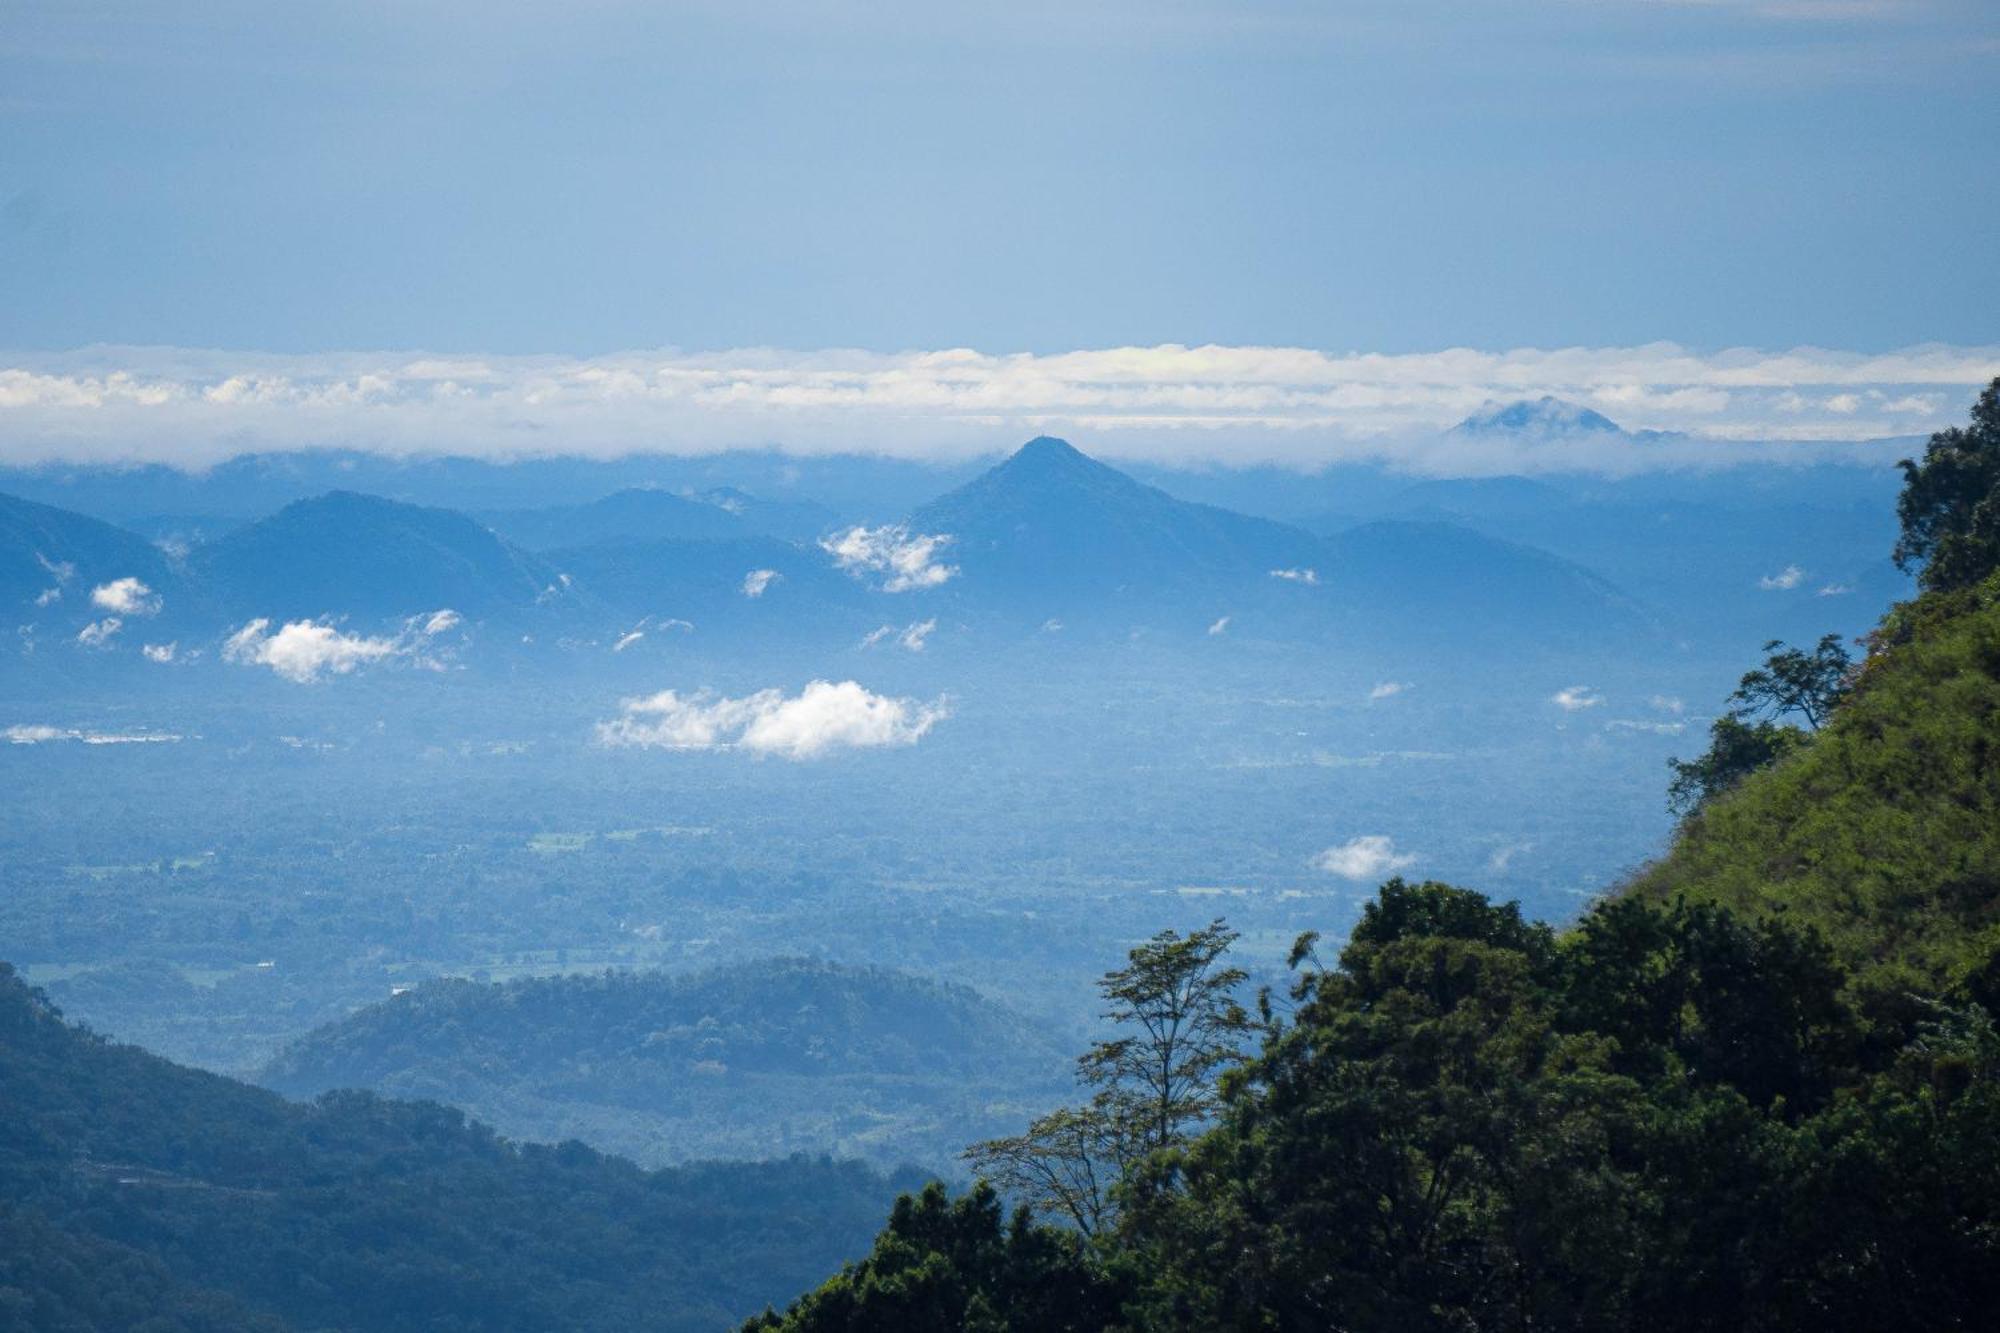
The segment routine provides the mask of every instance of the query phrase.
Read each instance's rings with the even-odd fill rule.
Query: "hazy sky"
[[[655,3],[47,3],[0,0],[0,346],[20,355],[106,342],[292,354],[357,348],[592,357],[634,349],[776,347],[1050,353],[1164,343],[1294,346],[1336,353],[1680,343],[1693,349],[1827,347],[1855,352],[2000,342],[2000,4],[1988,0],[1327,0],[1323,3]]]

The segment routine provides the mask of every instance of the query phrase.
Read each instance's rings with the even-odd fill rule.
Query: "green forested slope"
[[[1991,968],[2000,943],[2000,578],[1970,589],[1930,595],[1891,614],[1852,692],[1824,731],[1783,761],[1712,801],[1686,823],[1667,856],[1638,877],[1630,891],[1657,900],[1683,896],[1750,912],[1779,911],[1819,929],[1848,962],[1885,987],[1944,988]]]
[[[0,963],[0,1330],[195,1330],[237,1329],[446,1330],[710,1330],[812,1280],[861,1250],[895,1187],[864,1167],[803,1159],[649,1172],[574,1144],[546,1148],[512,1145],[451,1109],[343,1092],[306,1105],[99,1039],[66,1023]]]

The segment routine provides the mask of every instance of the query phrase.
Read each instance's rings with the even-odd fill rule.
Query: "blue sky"
[[[374,348],[591,357],[637,348],[972,348],[997,353],[1208,343],[1404,353],[1455,347],[1826,347],[1855,351],[2000,342],[2000,6],[1989,0],[1375,0],[1307,5],[1139,3],[875,4],[120,4],[0,1],[0,346],[22,354],[106,343],[291,353]]]

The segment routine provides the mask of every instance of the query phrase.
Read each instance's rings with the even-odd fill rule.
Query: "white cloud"
[[[1412,866],[1417,860],[1416,855],[1398,852],[1391,837],[1381,835],[1363,835],[1322,851],[1313,860],[1313,865],[1320,870],[1354,881],[1373,879]]]
[[[0,731],[0,738],[13,745],[29,745],[60,742],[78,742],[88,745],[171,743],[183,740],[180,734],[157,732],[105,732],[74,728],[61,728],[45,725],[12,725]]]
[[[145,644],[142,648],[143,655],[149,661],[161,664],[171,664],[176,658],[178,645],[176,641],[163,644]]]
[[[1056,618],[1046,619],[1041,628],[1044,633],[1060,633],[1064,628],[1064,622]]]
[[[1270,570],[1270,576],[1277,579],[1295,582],[1310,586],[1318,584],[1320,580],[1316,570],[1311,568],[1288,568]]]
[[[1038,433],[1063,433],[1096,454],[1161,461],[1278,462],[1391,461],[1411,471],[1459,475],[1583,469],[1625,471],[1707,465],[1733,457],[1797,457],[1800,451],[1751,441],[1849,441],[1908,432],[1914,415],[1957,414],[2000,369],[2000,348],[1929,345],[1876,354],[1821,349],[1692,351],[1668,342],[1635,346],[1337,354],[1296,347],[1158,345],[1048,353],[797,351],[623,352],[594,357],[462,357],[450,363],[391,352],[284,355],[154,347],[15,354],[0,364],[0,462],[121,460],[203,466],[235,452],[317,447],[330,440],[392,454],[540,455],[551,438],[588,439],[590,452],[611,457],[654,449],[667,434],[685,454],[780,444],[800,454],[851,451],[857,438],[900,457],[963,458],[995,452]],[[1682,441],[1568,440],[1525,449],[1504,441],[1444,441],[1440,432],[1484,404],[1545,396],[1606,407],[1626,427],[1686,433]]]
[[[65,585],[75,577],[77,567],[70,561],[55,561],[38,551],[36,555],[37,564],[55,579],[58,585]]]
[[[745,575],[741,587],[743,596],[754,599],[760,598],[773,583],[782,579],[782,575],[777,571],[769,569],[754,569]]]
[[[100,620],[86,625],[77,635],[77,641],[87,647],[98,648],[107,647],[122,628],[123,622],[118,616],[108,616]]]
[[[1561,690],[1551,697],[1550,702],[1567,712],[1575,712],[1599,706],[1604,702],[1603,697],[1587,686],[1572,686]]]
[[[1219,618],[1209,625],[1206,633],[1210,636],[1219,636],[1225,633],[1231,620],[1230,616],[1226,615]]]
[[[873,528],[858,525],[819,543],[845,571],[858,576],[874,572],[887,576],[880,586],[883,591],[894,593],[938,586],[957,574],[957,567],[935,562],[933,556],[953,540],[949,534],[912,534],[905,525],[896,524]]]
[[[1404,692],[1412,687],[1411,682],[1387,681],[1378,684],[1371,689],[1368,696],[1370,701],[1377,701],[1393,697]]]
[[[619,653],[645,638],[644,631],[635,629],[621,636],[613,645],[612,652]]]
[[[1790,590],[1798,588],[1806,576],[1806,572],[1800,567],[1794,564],[1787,566],[1777,574],[1760,577],[1757,585],[1763,590]]]
[[[1535,845],[1531,842],[1517,842],[1503,845],[1497,848],[1489,855],[1486,865],[1487,870],[1491,873],[1506,873],[1515,857],[1532,851]]]
[[[342,632],[332,625],[308,620],[288,622],[272,634],[268,618],[255,618],[227,639],[223,651],[224,660],[240,664],[267,666],[283,678],[300,684],[315,683],[324,674],[349,674],[360,666],[396,655],[405,649],[394,639],[369,637]]]
[[[1847,595],[1852,592],[1852,588],[1847,585],[1838,583],[1828,583],[1817,589],[1816,596],[1823,597],[1829,597]]]
[[[138,578],[127,576],[93,588],[91,598],[94,606],[119,616],[142,617],[158,614],[162,606],[162,599],[147,585]]]
[[[1678,715],[1684,712],[1685,706],[1684,702],[1680,697],[1656,694],[1649,699],[1649,706],[1658,711]]]
[[[462,622],[462,617],[454,610],[447,608],[431,613],[424,621],[422,632],[425,637],[432,637],[449,631],[459,626]]]
[[[38,607],[47,607],[60,601],[62,596],[62,589],[58,587],[51,587],[42,591],[34,600],[34,605]]]
[[[858,645],[863,650],[877,646],[893,637],[899,646],[913,652],[922,652],[929,637],[937,629],[937,620],[934,618],[920,622],[913,622],[899,629],[892,625],[883,625],[865,635]]]
[[[604,745],[687,750],[743,749],[758,755],[776,755],[795,760],[818,758],[835,749],[912,746],[949,713],[944,700],[927,702],[874,695],[852,680],[835,683],[815,679],[794,697],[772,688],[741,698],[720,697],[704,692],[685,697],[672,690],[624,702],[621,717],[597,725],[597,738]]]

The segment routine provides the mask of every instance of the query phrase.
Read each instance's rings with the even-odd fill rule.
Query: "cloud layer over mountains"
[[[1824,350],[1698,352],[1664,343],[1636,347],[1367,354],[1280,347],[1157,346],[998,356],[964,349],[886,354],[858,351],[632,352],[593,357],[441,357],[391,352],[294,355],[113,346],[0,360],[0,463],[126,459],[199,467],[235,452],[344,445],[397,453],[509,457],[566,453],[600,456],[652,451],[696,453],[773,445],[803,453],[865,450],[932,459],[977,456],[1025,434],[1060,429],[1109,457],[1236,462],[1391,458],[1428,472],[1598,468],[1623,472],[1714,457],[1753,441],[1843,441],[1926,433],[1959,417],[1977,386],[2000,370],[2000,348],[1920,347],[1876,355]],[[1451,437],[1448,427],[1496,402],[1547,395],[1576,402],[1632,428],[1692,437],[1635,442],[1613,431],[1544,441],[1526,458],[1496,439]]]

